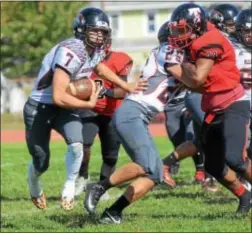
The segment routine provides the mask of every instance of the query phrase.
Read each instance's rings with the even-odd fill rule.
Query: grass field
[[[60,193],[65,177],[64,153],[66,148],[63,142],[53,142],[51,145],[51,161],[49,170],[42,178],[43,186],[48,198],[48,207],[45,211],[41,211],[35,208],[29,199],[28,187],[26,181],[26,175],[27,165],[30,159],[26,147],[25,143],[15,144],[2,144],[1,149],[1,231],[4,232],[251,232],[251,217],[237,216],[233,213],[237,206],[237,200],[228,192],[222,189],[220,194],[207,193],[203,191],[199,185],[191,185],[194,169],[191,159],[184,161],[181,165],[180,174],[175,177],[178,185],[176,189],[169,189],[161,185],[157,187],[144,198],[133,205],[124,212],[124,222],[120,225],[105,225],[96,224],[94,220],[90,219],[84,211],[82,203],[84,195],[78,198],[74,210],[69,212],[60,209],[59,204]],[[99,141],[96,141],[93,150],[93,155],[90,166],[91,176],[92,180],[96,180],[99,175],[101,161]],[[156,142],[161,153],[164,157],[172,148],[167,138],[157,138]],[[109,190],[111,196],[115,197],[122,193],[126,186]],[[122,149],[121,149],[118,166],[130,160]],[[99,215],[105,207],[111,204],[113,200],[106,202],[100,202],[97,210]]]

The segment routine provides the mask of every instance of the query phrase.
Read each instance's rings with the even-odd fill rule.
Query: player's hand
[[[90,108],[94,108],[96,104],[98,98],[102,87],[100,85],[96,85],[94,81],[92,79],[91,82],[93,87],[92,88],[92,92],[90,98],[88,102],[89,102],[89,106]]]
[[[148,84],[147,80],[139,79],[140,80],[130,83],[128,83],[128,91],[131,93],[138,93],[138,92],[146,90],[148,88]]]

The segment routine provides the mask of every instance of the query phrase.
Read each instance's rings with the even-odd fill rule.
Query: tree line
[[[1,71],[9,78],[32,77],[36,77],[38,72],[44,55],[58,42],[73,35],[72,24],[74,18],[78,11],[84,7],[87,6],[88,2],[50,2],[39,1],[35,2],[1,2]]]

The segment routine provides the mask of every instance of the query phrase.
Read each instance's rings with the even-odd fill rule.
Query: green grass
[[[45,211],[41,211],[35,208],[29,199],[29,195],[26,180],[27,165],[30,159],[26,147],[25,143],[15,144],[2,144],[1,150],[1,231],[6,232],[251,232],[251,218],[233,214],[237,206],[237,200],[227,191],[222,189],[220,194],[205,193],[199,185],[192,185],[191,183],[194,172],[192,160],[188,159],[182,162],[180,170],[180,174],[175,177],[178,185],[178,187],[172,190],[160,185],[144,197],[125,210],[123,222],[121,225],[103,225],[97,224],[84,213],[82,202],[84,195],[78,198],[74,210],[67,212],[59,208],[59,202],[61,189],[65,178],[65,172],[64,155],[66,147],[63,142],[53,142],[51,145],[51,161],[49,170],[42,177],[43,186],[48,198],[48,207]],[[90,167],[92,180],[98,180],[101,161],[99,141],[95,142]],[[157,138],[156,142],[161,154],[165,156],[172,148],[167,138]],[[105,202],[100,202],[97,210],[99,214],[114,201],[112,200]],[[114,188],[109,191],[111,196],[117,196],[125,190],[125,186],[118,188]],[[121,150],[118,167],[129,160],[124,151]]]

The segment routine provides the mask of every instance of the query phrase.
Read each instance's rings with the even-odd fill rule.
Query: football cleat
[[[72,210],[74,207],[74,198],[68,199],[70,198],[64,197],[61,199],[60,205],[62,209],[67,210]]]
[[[245,214],[248,213],[251,207],[252,201],[251,196],[251,192],[247,190],[246,190],[245,194],[241,197],[239,199],[239,204],[237,209],[236,212],[239,213]]]
[[[105,189],[100,184],[96,183],[93,183],[87,186],[86,194],[84,202],[84,207],[87,211],[89,214],[93,214],[95,211],[97,205],[101,197],[105,192]]]
[[[108,210],[110,209],[105,209],[105,210],[102,214],[100,219],[99,222],[103,224],[120,224],[122,219],[122,215],[120,214],[116,214],[118,215],[113,214]]]
[[[100,201],[108,201],[110,198],[110,196],[107,190],[102,196],[101,195]]]
[[[216,185],[216,181],[213,177],[209,177],[205,179],[202,183],[202,188],[207,191],[213,192],[215,193],[220,192],[219,188]]]
[[[46,197],[44,193],[42,193],[42,195],[38,197],[31,197],[31,199],[34,205],[39,209],[45,209],[46,207],[47,202]]]
[[[176,184],[172,177],[171,176],[169,171],[169,167],[167,165],[163,165],[163,182],[169,186],[173,188],[174,186],[175,188]]]

